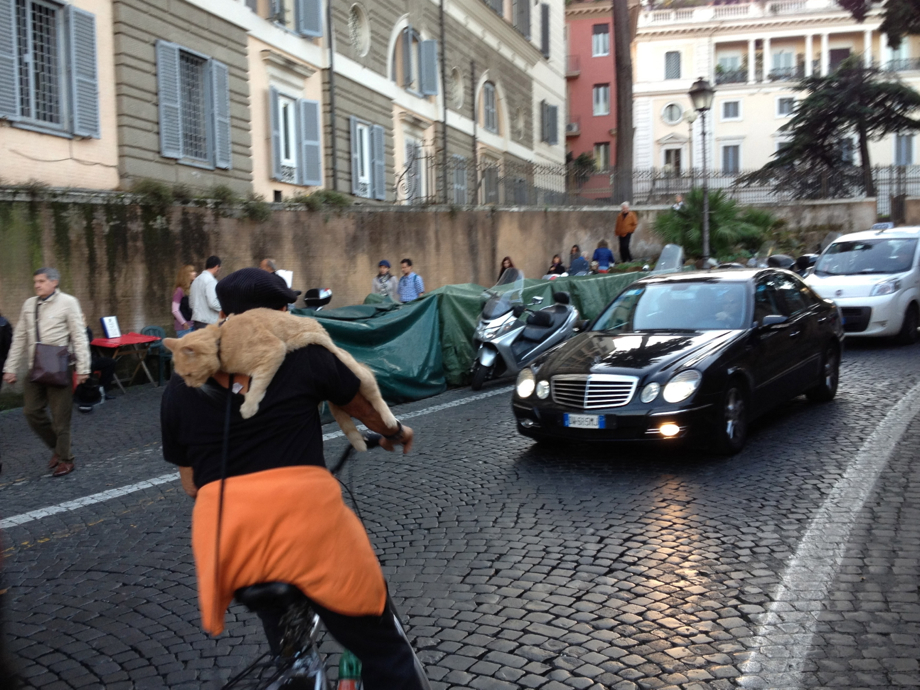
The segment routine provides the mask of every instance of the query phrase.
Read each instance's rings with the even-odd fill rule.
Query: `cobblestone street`
[[[746,450],[732,459],[657,447],[542,447],[516,435],[507,380],[487,387],[479,395],[463,389],[394,410],[416,429],[416,446],[409,456],[375,452],[362,456],[350,469],[351,486],[413,640],[436,690],[574,689],[920,687],[920,417],[908,418],[889,458],[871,453],[873,434],[899,415],[896,404],[918,397],[920,348],[847,342],[837,400],[814,406],[801,397],[756,423]],[[20,409],[0,414],[0,517],[9,645],[28,688],[211,688],[266,648],[257,618],[233,605],[224,635],[213,639],[200,630],[189,536],[191,503],[159,453],[159,388],[140,387],[73,421],[77,471],[61,480],[47,477],[47,452],[27,428]],[[797,588],[797,572],[827,573],[826,589]],[[848,505],[841,487],[865,490],[864,505]],[[822,565],[820,547],[839,542],[839,554]],[[327,460],[344,448],[343,438],[327,442]],[[848,525],[837,524],[838,508],[850,511]]]

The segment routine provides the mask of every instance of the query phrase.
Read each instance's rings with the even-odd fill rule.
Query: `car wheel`
[[[735,379],[730,381],[723,395],[716,428],[717,452],[728,455],[733,455],[739,452],[745,444],[747,436],[748,424],[747,393],[742,383]]]
[[[806,397],[813,402],[830,402],[835,396],[837,391],[839,380],[839,375],[840,357],[836,348],[829,345],[822,359],[821,380],[819,384],[812,388],[806,391]]]
[[[897,342],[902,345],[910,345],[916,343],[918,339],[918,326],[920,326],[920,314],[918,314],[918,308],[916,304],[912,302],[906,310],[902,327],[897,336]]]
[[[478,361],[473,364],[471,387],[473,391],[477,391],[481,389],[492,367],[485,367]]]

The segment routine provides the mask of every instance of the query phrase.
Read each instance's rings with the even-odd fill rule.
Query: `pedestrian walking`
[[[190,288],[197,275],[193,265],[185,265],[179,269],[175,282],[171,305],[171,311],[174,317],[174,327],[178,337],[182,337],[193,330],[192,313],[190,302]]]
[[[221,266],[221,261],[218,256],[212,255],[206,260],[205,269],[191,284],[190,297],[190,303],[193,314],[193,328],[197,330],[203,328],[212,323],[217,323],[221,309],[216,292],[217,279]]]
[[[621,204],[621,213],[617,215],[615,227],[615,234],[619,238],[620,262],[627,262],[632,261],[632,257],[629,246],[632,234],[636,229],[638,222],[636,213],[630,210],[630,205],[628,201]]]
[[[390,273],[391,266],[389,261],[385,259],[379,262],[378,267],[378,273],[372,280],[372,286],[371,293],[386,297],[397,303],[400,303],[398,279]]]
[[[82,383],[88,378],[90,371],[90,352],[86,335],[84,318],[78,299],[58,290],[60,275],[56,269],[47,267],[37,270],[33,275],[33,283],[36,296],[28,299],[24,304],[15,330],[8,358],[3,368],[3,380],[11,384],[17,382],[17,373],[24,358],[30,372],[23,381],[24,399],[24,414],[33,432],[53,451],[48,466],[56,478],[73,472],[75,464],[71,448],[71,419],[73,403],[73,382]],[[76,362],[76,378],[72,374],[72,366],[63,364],[52,348],[68,348]],[[41,353],[37,362],[36,351]]]
[[[592,261],[597,263],[597,272],[605,274],[609,272],[609,267],[615,264],[615,259],[606,239],[601,239],[592,256]]]
[[[422,278],[412,270],[413,263],[411,259],[406,258],[401,261],[402,276],[399,280],[398,285],[399,298],[402,303],[410,302],[421,297],[424,293],[424,284]]]

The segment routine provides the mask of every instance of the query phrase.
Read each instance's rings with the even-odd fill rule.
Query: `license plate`
[[[601,429],[605,428],[605,416],[569,414],[564,414],[564,426],[572,428]]]

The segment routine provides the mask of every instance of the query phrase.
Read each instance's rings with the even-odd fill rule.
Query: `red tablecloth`
[[[89,343],[93,346],[105,348],[117,348],[128,345],[134,345],[151,343],[161,340],[158,337],[145,335],[129,332],[117,338],[95,338]]]

